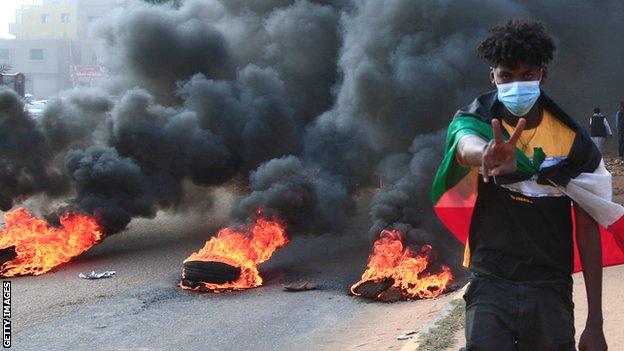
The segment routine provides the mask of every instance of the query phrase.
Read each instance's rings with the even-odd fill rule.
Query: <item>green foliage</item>
[[[3,74],[8,72],[14,68],[9,64],[0,64],[0,74]]]
[[[145,2],[154,5],[162,5],[166,4],[170,5],[175,8],[179,8],[182,4],[185,1],[183,0],[142,0]]]

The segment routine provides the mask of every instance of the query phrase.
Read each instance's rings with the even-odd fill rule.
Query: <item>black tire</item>
[[[221,262],[209,261],[190,261],[183,264],[183,280],[197,282],[202,282],[216,284],[223,284],[235,281],[240,278],[241,270],[239,267],[232,266]]]
[[[389,288],[394,284],[394,280],[391,278],[389,278],[379,282],[369,281],[364,282],[357,286],[354,290],[354,292],[362,296],[371,299],[375,299],[380,294]]]
[[[384,302],[388,302],[390,303],[399,301],[404,299],[401,289],[400,289],[396,287],[391,287],[389,288],[379,295],[380,300]]]
[[[1,265],[7,262],[16,258],[17,256],[16,247],[14,245],[1,249],[0,250],[0,265]]]
[[[182,278],[180,283],[181,285],[182,286],[186,288],[195,289],[201,286],[201,283],[183,278]]]

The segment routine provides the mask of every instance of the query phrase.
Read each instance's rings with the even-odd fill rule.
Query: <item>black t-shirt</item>
[[[479,195],[475,205],[470,231],[470,249],[471,253],[470,268],[475,271],[512,281],[537,281],[570,280],[573,269],[572,211],[570,199],[566,196],[557,196],[529,197],[502,187],[491,182],[484,183],[481,179],[478,186]]]

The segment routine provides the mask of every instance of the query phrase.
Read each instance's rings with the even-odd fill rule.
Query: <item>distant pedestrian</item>
[[[616,113],[615,119],[616,123],[616,127],[618,131],[618,142],[619,144],[618,153],[620,157],[624,157],[624,100],[620,102],[620,108]]]
[[[590,118],[590,134],[591,138],[594,142],[600,151],[602,152],[606,138],[612,136],[612,132],[606,116],[601,113],[600,108],[594,108],[594,114]]]

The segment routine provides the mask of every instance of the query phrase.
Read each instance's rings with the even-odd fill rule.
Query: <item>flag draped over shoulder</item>
[[[624,207],[611,201],[612,193],[611,176],[604,166],[601,155],[585,131],[550,99],[543,92],[539,102],[541,106],[574,131],[576,135],[569,154],[565,160],[544,166],[545,154],[539,147],[534,150],[533,158],[529,159],[520,149],[516,148],[517,171],[513,174],[496,177],[497,184],[507,184],[513,186],[527,180],[532,179],[537,187],[556,189],[570,198],[596,220],[600,227],[603,257],[603,266],[615,265],[624,263]],[[496,102],[496,90],[479,97],[470,105],[458,111],[448,129],[444,157],[436,175],[432,188],[432,198],[435,212],[443,224],[463,243],[467,241],[474,208],[478,193],[479,174],[477,169],[460,165],[456,158],[456,150],[459,140],[466,135],[476,135],[488,141],[493,138],[491,123],[493,106]],[[578,252],[575,244],[575,271],[581,270]],[[510,137],[504,132],[505,140]]]

